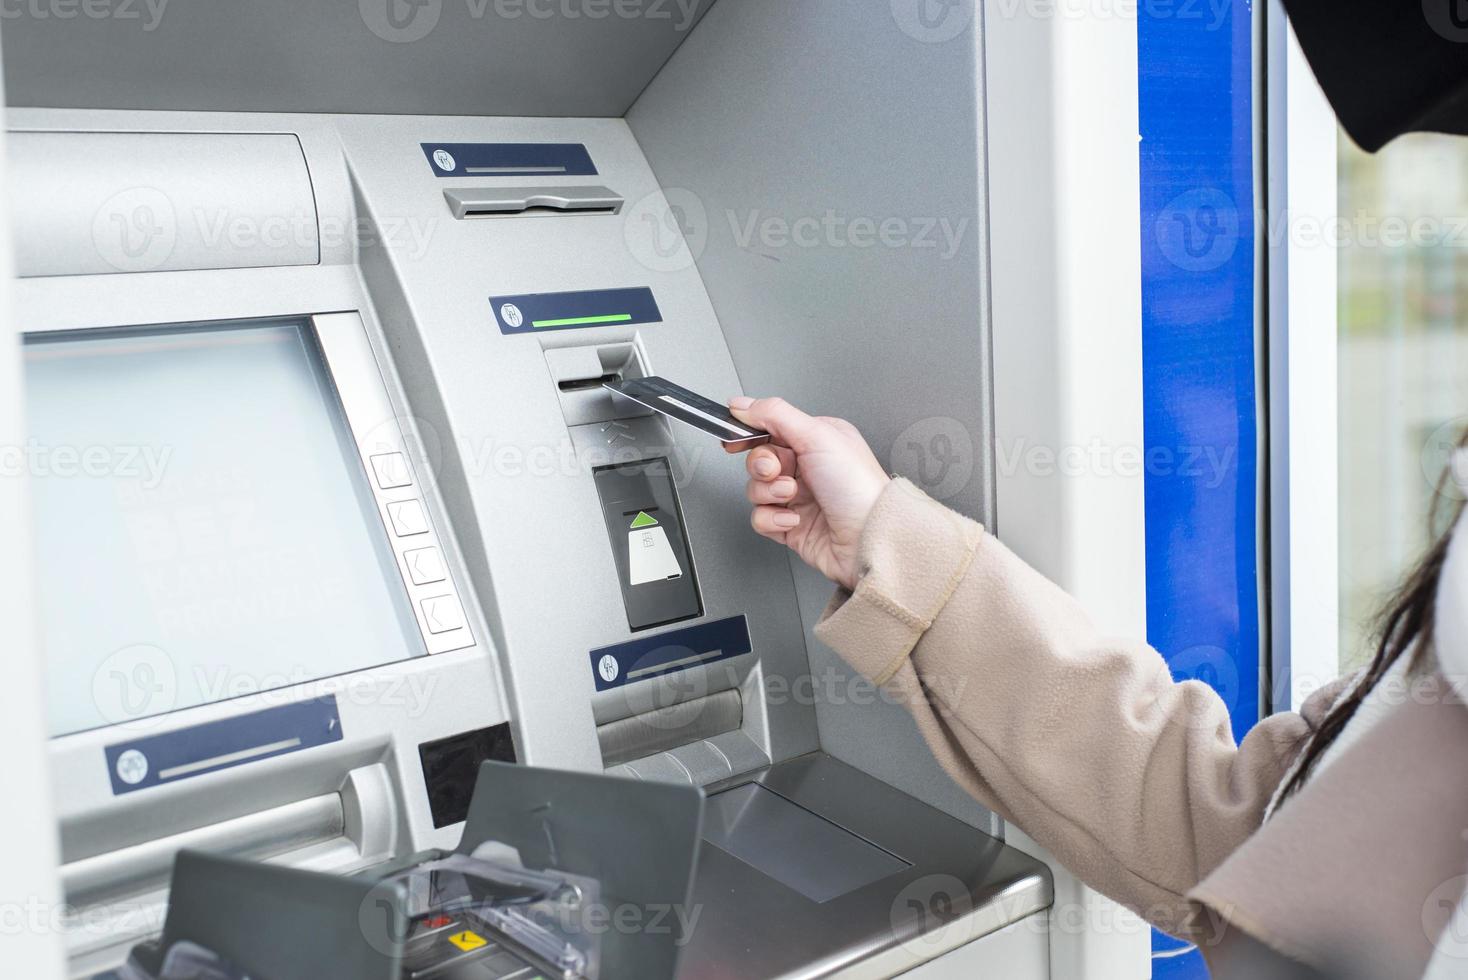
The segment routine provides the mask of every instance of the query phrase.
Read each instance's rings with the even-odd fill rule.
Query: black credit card
[[[740,422],[730,412],[726,406],[657,376],[652,376],[639,379],[608,381],[603,386],[618,396],[630,399],[648,408],[699,429],[719,439],[727,451],[740,452],[769,441],[769,434]]]

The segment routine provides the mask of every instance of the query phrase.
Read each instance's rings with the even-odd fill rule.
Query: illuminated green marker
[[[537,328],[557,327],[622,322],[630,321],[633,317],[629,314],[616,314],[612,315],[593,316],[532,321],[532,327]]]

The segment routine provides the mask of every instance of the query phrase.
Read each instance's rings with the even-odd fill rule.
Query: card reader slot
[[[590,345],[547,347],[545,357],[568,426],[630,418],[650,414],[644,407],[624,400],[619,405],[604,387],[607,382],[646,377],[647,368],[639,346],[634,340]]]
[[[591,377],[566,379],[558,381],[558,389],[563,392],[572,392],[594,390],[600,389],[605,383],[620,380],[621,373],[609,373]]]
[[[604,186],[582,187],[448,188],[443,193],[451,211],[457,219],[488,217],[503,217],[543,215],[609,215],[619,213],[624,202],[622,197]]]

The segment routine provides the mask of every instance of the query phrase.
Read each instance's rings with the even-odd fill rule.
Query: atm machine
[[[1123,629],[1139,629],[1141,582],[1086,558],[1139,552],[1140,482],[1030,466],[1027,446],[1138,443],[1135,253],[1070,231],[1135,215],[1135,50],[1125,26],[894,0],[495,3],[383,0],[337,5],[213,0],[186,5],[102,3],[68,16],[42,3],[0,23],[6,91],[5,177],[15,266],[9,308],[20,350],[49,787],[59,841],[66,976],[102,975],[163,929],[175,866],[280,869],[283,908],[330,875],[347,879],[460,845],[471,809],[520,792],[505,766],[616,778],[557,811],[618,852],[621,791],[682,786],[704,801],[690,905],[701,913],[678,958],[681,977],[937,976],[1143,976],[1147,934],[944,777],[904,713],[811,636],[830,586],[748,529],[742,461],[699,433],[607,394],[605,381],[659,375],[714,397],[771,393],[857,422],[893,470],[982,521]],[[1060,51],[1132,80],[1100,97]],[[1125,193],[1083,196],[1086,165]],[[636,852],[646,867],[677,859],[673,843]],[[208,904],[196,878],[175,909]]]

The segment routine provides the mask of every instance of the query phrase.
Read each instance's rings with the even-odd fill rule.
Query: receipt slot
[[[703,611],[675,487],[667,459],[658,459],[598,468],[594,475],[615,559],[629,626],[634,631],[696,617]]]

